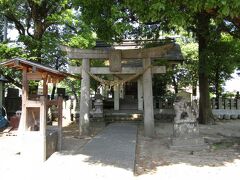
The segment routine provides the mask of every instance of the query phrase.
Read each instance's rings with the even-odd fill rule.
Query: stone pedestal
[[[190,151],[206,149],[207,145],[204,143],[204,139],[199,136],[199,128],[197,120],[196,122],[196,117],[198,112],[191,106],[191,102],[181,97],[177,97],[175,102],[174,103],[174,108],[176,116],[175,115],[173,126],[173,135],[171,140],[170,149],[183,150],[190,150]]]
[[[173,129],[173,136],[171,140],[171,143],[170,147],[171,149],[184,150],[201,150],[206,148],[207,147],[204,142],[204,139],[199,136],[199,131],[198,122],[184,121],[182,122],[174,122]]]

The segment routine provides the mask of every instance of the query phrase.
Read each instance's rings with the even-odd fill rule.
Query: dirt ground
[[[168,146],[171,140],[172,130],[172,124],[168,123],[156,123],[156,137],[152,138],[145,138],[143,132],[143,124],[140,123],[138,128],[135,173],[134,171],[135,176],[131,177],[131,179],[191,179],[213,178],[224,179],[231,177],[231,179],[240,179],[240,120],[235,120],[233,121],[225,121],[217,122],[216,125],[200,125],[200,134],[202,138],[204,138],[209,148],[201,151],[184,151],[170,150]],[[18,170],[16,170],[22,163],[19,157],[19,146],[22,146],[16,143],[16,136],[2,136],[0,139],[0,162],[1,160],[0,173],[7,175]],[[100,122],[91,125],[92,131],[91,137],[79,138],[78,133],[78,129],[76,123],[70,123],[68,126],[64,127],[63,151],[73,151],[87,143],[91,138],[104,129],[105,124]],[[18,177],[17,173],[14,174]]]
[[[200,135],[205,141],[209,148],[201,151],[190,151],[170,150],[169,145],[171,141],[172,129],[172,124],[168,123],[156,123],[156,138],[148,138],[144,137],[143,128],[142,124],[139,126],[136,159],[135,175],[139,177],[145,177],[150,178],[157,177],[165,179],[176,179],[180,174],[181,178],[185,174],[185,179],[192,177],[199,178],[205,176],[209,178],[210,176],[217,177],[221,179],[227,175],[230,175],[234,179],[240,179],[240,174],[240,120],[236,120],[232,121],[225,121],[217,122],[216,125],[200,125]]]

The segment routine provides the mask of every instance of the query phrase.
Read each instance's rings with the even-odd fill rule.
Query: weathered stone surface
[[[233,119],[237,119],[239,117],[237,116],[239,115],[235,114],[230,116],[232,120]]]
[[[144,131],[146,136],[149,137],[153,137],[155,132],[154,131],[154,118],[153,105],[153,101],[152,82],[152,75],[151,68],[149,68],[144,72],[143,77],[143,92],[144,102]],[[149,67],[147,66],[151,65],[151,60],[150,58],[146,58],[143,60],[143,64],[144,68]]]
[[[90,93],[90,78],[88,73],[87,72],[89,71],[90,65],[89,59],[83,59],[82,61],[82,65],[83,69],[82,72],[81,89],[80,106],[80,114],[79,127],[79,131],[80,135],[88,135],[89,133],[89,111]]]
[[[93,112],[93,117],[97,117],[102,118],[103,116],[103,101],[100,99],[96,99],[94,103],[95,109]]]
[[[197,105],[193,101],[192,105],[188,98],[184,97],[178,96],[175,101],[174,104],[174,108],[176,116],[175,116],[173,124],[173,135],[170,146],[170,149],[185,150],[200,150],[208,148],[204,142],[204,139],[199,136],[199,128],[198,123],[196,119],[198,114]]]
[[[120,72],[122,70],[121,61],[121,51],[119,50],[113,50],[115,51],[111,51],[109,57],[110,67],[109,67],[111,72]]]
[[[224,117],[225,120],[230,120],[231,119],[230,114],[225,114]]]
[[[111,124],[95,137],[84,146],[80,151],[80,153],[89,157],[87,162],[92,164],[99,163],[106,165],[114,166],[132,171],[134,170],[134,166],[136,146],[137,125],[130,123],[114,123]]]

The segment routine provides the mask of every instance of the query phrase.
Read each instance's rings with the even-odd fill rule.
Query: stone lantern
[[[95,111],[93,113],[93,117],[98,118],[102,118],[103,116],[103,103],[102,96],[99,91],[98,91],[96,95],[95,96],[95,103],[94,101]]]

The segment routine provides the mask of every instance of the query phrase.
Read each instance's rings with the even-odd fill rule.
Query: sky
[[[7,38],[11,40],[9,41],[15,41],[17,39],[18,35],[18,31],[15,29],[10,29],[12,30],[8,29],[8,33]]]
[[[225,86],[224,87],[225,91],[231,92],[235,92],[240,91],[240,76],[238,75],[237,75],[237,71],[236,70],[234,74],[232,74],[233,79],[232,77],[232,79],[227,81]],[[240,71],[238,71],[239,74],[240,72]]]

